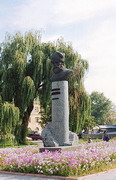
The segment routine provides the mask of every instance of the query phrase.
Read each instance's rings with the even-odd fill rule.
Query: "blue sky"
[[[75,50],[85,59],[89,62],[89,71],[86,75],[85,80],[85,87],[88,93],[90,93],[93,91],[103,92],[106,97],[116,104],[116,0],[3,0],[5,1],[0,0],[0,43],[4,40],[6,32],[10,33],[14,33],[18,31],[23,32],[31,30],[42,30],[42,41],[51,41],[55,40],[60,37],[63,37],[66,42],[71,42]]]

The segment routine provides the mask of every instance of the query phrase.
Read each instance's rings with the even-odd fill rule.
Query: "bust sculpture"
[[[66,81],[64,80],[68,81],[69,76],[73,71],[69,69],[67,69],[64,67],[65,55],[64,53],[58,52],[54,52],[51,57],[51,62],[53,65],[53,71],[54,73],[52,77],[51,76],[51,80],[52,82],[59,81]]]

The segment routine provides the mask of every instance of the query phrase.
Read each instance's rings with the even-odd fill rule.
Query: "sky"
[[[80,54],[82,58],[88,61],[89,65],[89,70],[86,74],[85,79],[85,87],[86,91],[90,94],[95,91],[102,93],[116,105],[116,0],[4,0],[0,0],[0,42],[4,41],[6,33],[14,34],[18,31],[24,33],[25,31],[36,30],[40,30],[42,33],[42,41],[52,41],[56,40],[61,37],[63,37],[65,42],[70,42],[75,50]]]

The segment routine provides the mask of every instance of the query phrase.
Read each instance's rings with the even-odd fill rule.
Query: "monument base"
[[[76,151],[77,150],[79,146],[78,145],[76,146],[66,146],[52,147],[43,147],[39,148],[39,152],[43,152],[48,151],[52,152],[57,151],[61,152],[64,151]]]
[[[42,130],[42,134],[41,134],[43,138],[43,143],[44,147],[52,147],[52,148],[54,147],[59,148],[60,146],[64,146],[62,147],[67,146],[65,147],[70,146],[76,146],[78,143],[78,138],[77,134],[70,131],[69,132],[69,140],[67,143],[66,141],[62,143],[57,141],[55,138],[54,131],[54,127],[52,123],[52,122],[48,124],[47,124],[43,131]]]

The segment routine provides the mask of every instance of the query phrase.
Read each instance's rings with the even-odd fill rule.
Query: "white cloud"
[[[12,23],[15,28],[24,29],[44,29],[48,26],[47,25],[53,22],[54,17],[52,16],[55,14],[51,12],[53,11],[54,13],[54,5],[53,0],[48,1],[46,0],[25,0],[23,4],[17,7],[16,8],[13,16],[11,17],[10,18]]]
[[[99,16],[97,15],[102,14],[107,10],[116,7],[116,1],[114,0],[110,0],[110,4],[109,1],[109,0],[78,0],[60,0],[59,2],[58,0],[57,11],[59,23],[64,24],[68,23],[77,22],[88,19],[89,18],[93,18],[95,16]]]
[[[115,19],[111,21],[110,20],[106,21],[103,22],[102,26],[98,26],[95,31],[88,35],[88,37],[84,37],[86,38],[82,41],[78,42],[79,45],[80,43],[80,48],[83,55],[85,54],[85,57],[90,59],[90,61],[95,67],[98,63],[101,67],[102,66],[110,67],[109,66],[113,67],[114,64],[116,64],[116,55],[115,51],[116,45],[116,37],[115,33],[116,25],[116,21]]]
[[[11,25],[12,25],[16,28],[25,29],[35,29],[42,28],[46,29],[47,26],[51,24],[58,25],[62,25],[71,23],[76,22],[80,22],[80,21],[89,19],[102,14],[107,10],[116,7],[116,1],[114,0],[104,0],[78,0],[48,0],[24,0],[22,4],[14,9],[14,11],[8,19],[8,22],[10,19]]]

